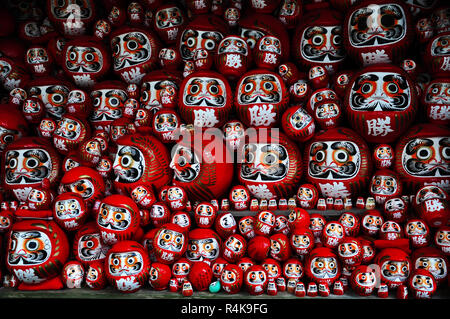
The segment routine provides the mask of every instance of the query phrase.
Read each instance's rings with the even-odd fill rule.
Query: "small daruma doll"
[[[210,203],[206,202],[200,202],[202,203],[198,204],[194,211],[194,218],[198,227],[201,228],[212,228],[212,227],[217,216],[217,211],[215,207]]]
[[[399,177],[395,172],[388,169],[382,169],[375,172],[370,183],[369,193],[374,197],[377,204],[384,204],[386,200],[402,196],[402,183]]]
[[[403,284],[406,284],[408,278],[411,272],[412,268],[409,255],[404,251],[398,248],[385,248],[378,253],[376,257],[376,263],[380,267],[380,271],[381,281],[387,284],[390,289],[396,288]]]
[[[243,38],[233,35],[229,35],[221,40],[217,48],[215,64],[217,70],[229,80],[237,80],[241,75],[247,71],[252,60],[251,52],[247,43]]]
[[[220,279],[221,286],[224,291],[229,294],[234,294],[240,292],[243,282],[243,272],[241,268],[237,265],[233,264],[227,264],[224,268],[221,274]]]
[[[80,262],[76,261],[68,261],[64,266],[63,270],[62,275],[64,282],[65,287],[72,289],[73,288],[81,288],[84,282],[85,271],[82,264]]]
[[[409,288],[411,289],[416,299],[430,299],[435,292],[437,288],[437,284],[435,279],[431,273],[427,270],[423,269],[415,269],[412,273],[408,281]]]
[[[272,212],[267,210],[263,210],[256,214],[255,219],[254,230],[256,235],[265,236],[270,236],[275,226],[275,214]]]
[[[264,293],[268,284],[269,279],[266,271],[263,266],[259,265],[254,265],[247,269],[244,275],[244,283],[249,294],[254,295],[260,295]]]
[[[157,261],[166,264],[171,264],[183,256],[187,248],[187,237],[185,233],[183,228],[176,224],[171,223],[167,223],[159,228],[154,237],[153,241],[154,253]]]
[[[415,210],[419,217],[423,219],[430,227],[436,228],[447,224],[450,217],[450,211],[448,203],[448,196],[442,188],[432,185],[421,187],[417,193],[415,197],[413,206]]]
[[[246,187],[241,185],[235,185],[237,186],[233,186],[230,192],[229,198],[231,203],[232,204],[234,209],[239,211],[244,210],[248,210],[251,198],[251,197],[250,193]]]
[[[337,247],[338,256],[343,265],[350,267],[354,267],[361,264],[364,252],[360,241],[356,238],[350,237],[345,237],[342,241]]]
[[[305,142],[313,137],[316,127],[315,121],[313,117],[300,105],[295,105],[288,108],[283,114],[281,120],[282,129],[287,136],[292,139],[299,142]]]
[[[124,81],[128,83],[140,84],[143,78],[148,72],[157,67],[158,63],[158,57],[160,49],[160,44],[158,39],[151,31],[127,26],[122,26],[110,34],[110,43],[112,54],[113,71]]]
[[[443,125],[450,125],[450,113],[448,110],[450,102],[450,79],[447,77],[440,77],[431,80],[426,86],[422,95],[422,104],[425,108],[428,121],[432,123]]]
[[[371,166],[371,158],[368,147],[365,141],[353,131],[347,128],[342,127],[338,127],[319,132],[313,138],[305,147],[305,152],[306,180],[316,186],[323,197],[345,198],[357,195],[367,186],[370,180]]]
[[[392,166],[394,158],[394,150],[391,145],[387,144],[379,144],[374,148],[373,155],[373,161],[377,169],[388,168]]]
[[[450,133],[450,129],[444,126],[440,126],[435,124],[426,123],[424,124],[418,124],[410,129],[407,133],[398,140],[395,149],[395,159],[394,166],[396,171],[400,176],[406,189],[414,192],[424,185],[436,185],[442,188],[448,193],[450,190],[450,185],[449,181],[450,173],[449,139]]]
[[[127,240],[137,240],[142,234],[142,230],[140,227],[140,219],[141,217],[137,206],[132,199],[126,196],[117,194],[108,196],[101,201],[97,217],[97,222],[101,235],[102,242],[108,245],[116,244],[117,242]]]
[[[61,280],[61,271],[68,258],[69,253],[68,240],[65,234],[59,226],[54,221],[32,220],[23,220],[15,223],[8,234],[8,239],[6,261],[6,268],[17,277],[20,282],[18,290],[36,290],[59,289],[63,289],[63,284]]]
[[[188,243],[188,248],[186,252],[186,258],[192,262],[205,262],[210,265],[220,256],[221,252],[221,239],[217,233],[210,229],[204,229],[196,228],[198,229],[191,230],[188,235],[189,240]]]
[[[411,124],[416,115],[418,107],[416,89],[415,84],[407,73],[399,67],[388,64],[378,64],[376,65],[367,67],[354,74],[348,86],[349,87],[344,98],[344,108],[351,126],[359,134],[369,143],[390,143],[395,141],[404,134]]]
[[[378,63],[387,63],[401,61],[412,42],[414,36],[414,32],[412,27],[410,13],[406,7],[398,1],[392,0],[375,1],[365,0],[354,6],[347,12],[343,26],[343,30],[344,44],[348,55],[354,59],[361,65],[366,65]]]
[[[409,220],[408,220],[404,227],[404,231],[405,237],[409,239],[412,247],[414,248],[427,247],[430,243],[430,239],[431,235],[429,227],[423,220],[414,218]]]
[[[289,94],[283,80],[278,74],[268,70],[259,69],[248,71],[248,72],[241,76],[237,84],[235,99],[235,106],[238,117],[246,126],[257,127],[272,127],[277,124],[288,104],[289,98]]]
[[[235,263],[239,260],[245,255],[247,246],[247,242],[244,237],[238,234],[232,234],[224,240],[223,245],[222,254],[224,259],[230,263]]]
[[[332,249],[324,247],[320,247],[312,250],[310,254],[305,263],[305,272],[309,279],[319,284],[324,284],[329,286],[335,282],[339,278],[341,271],[341,267],[338,259],[335,253]]]
[[[125,241],[119,242],[112,246],[105,259],[105,266],[106,276],[110,284],[116,289],[124,293],[130,293],[135,292],[142,288],[147,282],[150,269],[150,261],[147,252],[142,245],[137,242],[125,240]]]
[[[250,133],[248,143],[244,145],[239,158],[240,162],[238,166],[239,171],[239,182],[247,187],[252,195],[257,198],[266,200],[282,198],[288,198],[293,194],[302,175],[301,154],[299,149],[295,143],[290,140],[282,133],[268,135],[265,129],[259,129]]]
[[[81,3],[72,0],[66,1],[46,0],[47,15],[49,20],[64,36],[69,38],[79,36],[85,34],[89,29],[89,28],[94,21],[96,16],[96,7],[94,1],[85,1]]]
[[[259,68],[271,70],[275,70],[281,62],[283,48],[282,48],[280,39],[278,37],[270,35],[265,35],[259,39],[253,51],[254,61],[258,69]]]
[[[370,266],[364,265],[359,265],[353,271],[350,279],[350,283],[353,291],[355,291],[358,295],[363,296],[367,296],[371,295],[379,284],[379,280],[377,278],[377,273],[375,268]]]
[[[53,218],[58,225],[66,231],[76,231],[83,225],[87,218],[89,213],[87,209],[86,204],[83,199],[81,195],[76,193],[71,192],[67,192],[59,195],[54,199],[53,206]]]

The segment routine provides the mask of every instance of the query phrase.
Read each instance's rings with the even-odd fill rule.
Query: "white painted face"
[[[82,210],[79,202],[75,199],[68,199],[64,200],[60,200],[55,203],[55,212],[57,217],[61,220],[63,220],[77,218],[82,214]]]
[[[417,274],[415,275],[414,275],[411,281],[414,288],[420,291],[425,291],[429,292],[434,291],[435,287],[433,281],[431,277]]]
[[[439,257],[429,257],[423,256],[425,257],[420,257],[416,259],[415,265],[415,269],[424,269],[430,271],[430,272],[437,280],[446,278],[447,274],[447,265],[444,259]]]
[[[398,184],[396,178],[392,176],[379,175],[375,175],[372,179],[371,184],[371,190],[373,194],[382,195],[391,195],[396,193],[398,189]]]
[[[392,72],[370,72],[368,73],[364,73],[357,77],[353,83],[350,93],[348,102],[352,110],[357,111],[402,111],[408,109],[411,104],[411,89],[407,80],[403,75]]]
[[[82,124],[79,122],[75,120],[68,118],[64,117],[59,121],[58,121],[56,129],[54,133],[54,135],[73,141],[74,141],[78,140],[81,134],[82,128]]]
[[[5,183],[11,185],[39,183],[45,178],[49,177],[52,171],[51,157],[47,151],[43,149],[19,149],[17,150],[9,150],[6,154],[6,159],[4,164],[5,170]]]
[[[315,257],[311,262],[310,267],[311,273],[316,277],[322,279],[334,278],[337,274],[338,268],[338,264],[336,258],[332,257]]]
[[[426,103],[430,103],[448,105],[450,104],[450,82],[433,82],[432,84],[427,87],[425,94],[425,101]]]
[[[228,213],[221,216],[220,217],[220,226],[225,229],[228,229],[233,227],[236,226],[236,221],[232,214],[230,213]]]
[[[356,10],[351,14],[348,26],[347,25],[351,45],[355,47],[371,47],[392,44],[400,41],[405,37],[407,30],[407,25],[405,13],[402,7],[394,3],[390,4],[371,4]]]
[[[109,257],[108,262],[109,272],[113,277],[129,276],[136,275],[140,273],[144,266],[143,257],[139,252],[132,251],[128,252],[112,253]]]
[[[267,281],[267,276],[265,271],[249,271],[249,273],[247,275],[247,282],[248,282],[253,285],[258,285],[262,284]]]
[[[15,266],[38,265],[44,263],[51,256],[52,244],[48,235],[40,231],[13,231],[10,236],[11,243],[8,252],[7,259],[8,265]]]
[[[122,231],[127,229],[131,224],[132,220],[132,216],[131,212],[127,209],[123,207],[119,207],[106,204],[107,203],[102,203],[99,209],[99,212],[97,220],[98,225],[103,228],[115,231]]]
[[[115,71],[119,71],[125,68],[132,67],[147,62],[153,54],[149,38],[144,33],[136,31],[122,34],[115,37],[111,40],[111,47],[113,55],[113,66]]]
[[[174,170],[175,176],[176,179],[183,182],[189,182],[194,180],[198,175],[200,171],[201,165],[196,153],[190,148],[178,145],[173,153],[171,162],[169,166]]]
[[[290,123],[294,129],[299,130],[300,130],[304,129],[307,125],[313,121],[312,117],[302,108],[298,108],[291,116],[289,119]]]
[[[248,47],[246,42],[240,38],[231,36],[225,38],[219,43],[218,50],[218,54],[233,53],[241,54],[242,55],[247,56],[248,54]]]
[[[443,35],[433,40],[433,41],[431,45],[431,55],[434,56],[446,56],[450,55],[450,35]]]
[[[76,73],[97,73],[102,69],[103,65],[103,56],[101,52],[98,48],[93,47],[73,46],[69,46],[66,54],[65,61],[67,69],[71,72]]]
[[[403,167],[408,174],[417,177],[429,178],[430,177],[450,177],[450,137],[435,137],[421,138],[417,137],[410,140],[403,149],[401,158]]]
[[[315,142],[311,144],[309,153],[308,174],[314,178],[327,179],[350,179],[357,175],[360,169],[361,159],[359,148],[356,143],[349,141],[326,141],[322,142]]]
[[[162,229],[159,233],[158,237],[155,242],[155,245],[162,249],[170,251],[176,253],[180,252],[183,248],[184,240],[184,235],[181,233],[172,230],[166,229]]]
[[[220,79],[212,77],[193,77],[188,80],[185,86],[183,92],[183,103],[190,107],[194,107],[198,106],[203,107],[224,107],[227,100],[226,87],[224,82]]]
[[[413,236],[420,235],[425,235],[427,232],[426,228],[423,222],[419,221],[414,221],[410,222],[405,226],[407,235]]]
[[[241,167],[241,177],[246,180],[257,181],[274,182],[282,180],[287,175],[289,167],[289,156],[285,147],[280,144],[267,144],[256,143],[252,144],[246,144],[243,149],[244,161]]]
[[[339,255],[343,257],[353,257],[359,254],[360,252],[358,245],[352,242],[347,242],[339,245],[338,250]]]
[[[305,29],[301,37],[301,54],[304,59],[308,61],[322,63],[337,62],[342,61],[345,57],[345,52],[342,41],[342,27],[337,25],[338,26],[312,26]]]
[[[115,181],[123,183],[134,183],[140,179],[145,169],[145,158],[142,152],[138,149],[134,147],[125,145],[118,145],[118,148],[113,165],[114,173],[116,177]]]
[[[281,84],[278,78],[271,74],[256,74],[247,76],[241,80],[237,92],[238,102],[243,105],[253,104],[258,103],[270,103],[275,104],[280,102],[282,98]]]

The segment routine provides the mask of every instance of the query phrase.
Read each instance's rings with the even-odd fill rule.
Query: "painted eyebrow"
[[[318,26],[313,26],[315,27],[308,28],[307,32],[306,33],[307,38],[310,38],[312,35],[317,34],[323,34],[327,33],[327,32],[326,28]]]
[[[415,138],[415,139],[411,141],[407,144],[406,151],[408,155],[412,154],[415,148],[420,145],[430,146],[433,145],[433,141],[430,139]]]
[[[450,138],[448,137],[444,137],[446,138],[443,138],[439,141],[439,145],[442,146],[450,146]]]

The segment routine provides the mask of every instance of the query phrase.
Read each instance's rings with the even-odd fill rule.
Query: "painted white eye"
[[[195,42],[196,42],[194,38],[190,37],[191,38],[188,38],[186,42],[187,46],[192,48],[193,46],[194,48]]]
[[[30,251],[34,251],[38,249],[39,247],[39,242],[37,240],[33,239],[31,240],[29,240],[26,244],[26,248]]]
[[[318,162],[322,162],[325,158],[326,155],[324,151],[319,151],[315,154],[315,158]]]
[[[364,94],[366,94],[370,92],[371,92],[372,88],[372,84],[368,83],[365,83],[361,88],[361,92]]]
[[[432,155],[432,152],[430,148],[428,147],[423,147],[419,148],[416,154],[417,154],[417,158],[421,160],[425,160],[429,159]]]
[[[87,53],[85,56],[86,61],[91,62],[95,59],[95,58],[94,54],[90,53]]]
[[[216,44],[215,43],[214,41],[209,39],[210,40],[206,40],[205,43],[205,48],[208,50],[212,50],[214,49]]]
[[[136,50],[138,46],[138,43],[136,41],[132,40],[130,41],[128,41],[127,44],[126,43],[128,49],[131,50]]]
[[[74,52],[70,52],[69,57],[70,60],[76,60],[77,56],[78,55]]]
[[[119,99],[115,97],[114,97],[110,99],[109,102],[112,107],[117,107],[120,103]]]
[[[349,158],[349,156],[347,152],[343,150],[337,150],[334,156],[336,160],[337,161],[341,163],[347,162]]]
[[[315,35],[314,37],[313,35],[312,42],[313,44],[317,46],[321,45],[323,42],[323,37],[319,35]]]
[[[244,91],[247,93],[251,92],[253,90],[254,86],[252,83],[247,83],[244,87]]]

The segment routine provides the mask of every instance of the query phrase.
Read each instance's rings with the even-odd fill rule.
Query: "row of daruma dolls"
[[[266,293],[272,295],[285,290],[293,292],[296,296],[342,294],[349,288],[361,295],[370,295],[376,291],[380,297],[387,297],[389,289],[397,289],[398,298],[407,298],[408,286],[416,298],[430,298],[438,286],[447,279],[447,257],[450,253],[447,194],[437,186],[426,186],[420,189],[413,199],[395,213],[368,208],[361,217],[352,212],[342,212],[337,220],[328,220],[319,214],[309,214],[307,210],[291,203],[288,216],[259,208],[253,216],[246,216],[238,219],[229,211],[217,212],[217,202],[199,202],[189,208],[188,201],[172,200],[184,191],[176,185],[160,190],[157,197],[148,192],[143,196],[110,195],[100,200],[89,210],[80,196],[70,192],[61,194],[52,201],[45,201],[50,197],[45,187],[33,189],[30,193],[26,208],[3,205],[2,222],[9,220],[8,228],[4,228],[7,251],[5,263],[8,273],[4,278],[4,286],[16,286],[22,290],[56,289],[81,287],[84,282],[91,289],[103,289],[109,284],[122,292],[135,292],[146,286],[156,290],[180,291],[184,296],[191,296],[194,290],[233,293],[245,290],[254,295]],[[54,220],[38,219],[31,214],[45,208],[51,211]],[[420,207],[430,207],[431,203],[434,208],[423,212]],[[444,214],[435,214],[439,207],[444,208]],[[45,199],[37,205],[35,198]],[[392,206],[402,207],[395,201]]]

